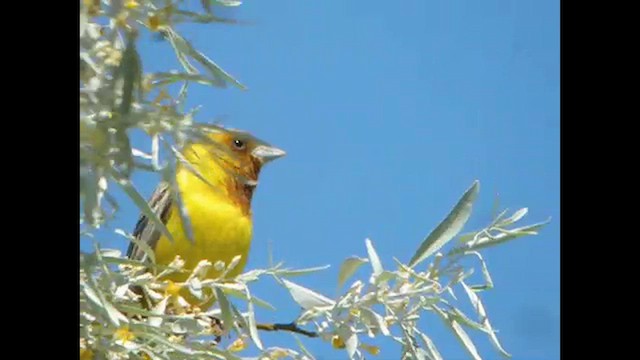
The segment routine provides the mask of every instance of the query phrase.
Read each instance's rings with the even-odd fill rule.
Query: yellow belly
[[[208,260],[213,264],[220,260],[228,265],[234,257],[240,255],[241,259],[238,265],[226,277],[233,277],[240,273],[246,264],[252,236],[252,224],[250,216],[243,214],[238,207],[215,194],[210,192],[205,193],[201,192],[189,195],[183,195],[182,199],[187,210],[193,231],[194,244],[190,242],[183,229],[179,209],[174,205],[167,223],[167,227],[174,239],[174,243],[162,235],[155,247],[156,263],[165,265],[173,261],[177,254],[185,261],[185,269],[191,270],[202,260]],[[175,281],[185,281],[189,274],[173,274],[169,279]],[[207,278],[216,278],[221,274],[212,267],[207,274]]]

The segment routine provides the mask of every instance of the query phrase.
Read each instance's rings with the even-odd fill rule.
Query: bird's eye
[[[235,148],[240,150],[244,149],[245,145],[245,144],[242,140],[236,139],[233,142]]]

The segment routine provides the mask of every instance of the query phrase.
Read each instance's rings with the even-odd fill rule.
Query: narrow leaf
[[[494,330],[492,328],[485,310],[482,302],[475,292],[471,289],[462,281],[461,283],[479,317],[482,324],[484,328],[488,334],[491,341],[494,347],[500,352],[502,356],[509,358],[512,355],[505,351],[498,340]]]
[[[465,193],[450,213],[431,233],[422,243],[410,261],[408,266],[413,267],[423,260],[436,252],[449,241],[458,234],[469,218],[471,213],[472,205],[479,191],[479,183],[476,179],[472,185]]]
[[[488,237],[486,236],[482,237],[473,243],[467,243],[451,250],[447,255],[453,255],[470,251],[475,251],[498,245],[521,237],[532,235],[537,235],[538,231],[550,222],[550,218],[546,221],[531,225],[509,230],[504,230],[499,234]]]
[[[374,311],[368,308],[364,307],[360,309],[362,315],[374,320],[383,335],[388,336],[390,336],[390,332],[383,317]]]
[[[522,208],[518,210],[512,215],[512,216],[499,222],[499,224],[501,227],[510,225],[517,222],[525,216],[528,212],[528,208]]]
[[[377,276],[381,274],[384,270],[378,255],[375,250],[370,239],[366,239],[365,242],[369,259],[370,260],[374,275]]]
[[[114,231],[115,233],[127,238],[130,241],[134,243],[137,247],[143,251],[146,256],[151,262],[152,264],[156,264],[155,254],[152,248],[148,244],[147,242],[142,241],[127,233],[121,229],[115,229]]]
[[[304,309],[307,310],[316,307],[325,307],[332,306],[336,303],[334,301],[328,298],[309,289],[294,283],[285,279],[281,279],[289,291],[294,300]]]
[[[248,288],[245,288],[248,299],[249,297],[248,308],[248,320],[249,332],[252,339],[255,345],[261,350],[263,350],[263,346],[258,333],[256,320],[255,319],[255,313],[252,300],[251,302],[251,295]]]
[[[458,322],[450,318],[447,314],[437,307],[433,305],[433,308],[436,312],[443,320],[452,330],[458,339],[462,344],[474,360],[482,360],[475,346],[469,336],[461,326]]]
[[[166,297],[154,307],[151,312],[155,315],[164,315],[165,313],[169,297]],[[162,324],[163,318],[158,316],[154,317],[150,317],[149,320],[149,325],[156,327],[160,326]]]
[[[425,344],[425,348],[429,356],[432,360],[443,360],[443,359],[432,340],[426,335],[424,333],[420,333],[421,338]]]
[[[116,181],[123,189],[128,196],[133,200],[136,205],[143,213],[147,218],[151,220],[164,236],[168,238],[173,244],[175,241],[173,237],[165,225],[153,210],[149,206],[147,202],[138,192],[133,186],[130,181],[126,180]]]
[[[224,293],[220,288],[216,287],[215,290],[217,300],[219,304],[222,315],[223,329],[225,334],[233,328],[233,315],[230,303]]]
[[[293,336],[298,346],[304,355],[310,359],[314,359],[314,357],[307,349],[299,338],[299,337],[294,334],[293,335]]]
[[[347,258],[342,264],[339,272],[338,279],[338,288],[342,287],[346,281],[355,273],[360,266],[369,261],[364,258],[354,257]]]
[[[288,270],[286,269],[276,271],[278,275],[284,277],[292,277],[304,275],[320,271],[325,270],[331,266],[329,265],[324,265],[326,266],[321,266],[317,267],[302,269]]]

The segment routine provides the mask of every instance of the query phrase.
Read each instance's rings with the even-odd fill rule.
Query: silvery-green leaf
[[[214,85],[211,79],[199,74],[172,72],[167,73],[157,73],[153,74],[153,86],[163,86],[171,84],[176,82],[183,81],[190,81],[204,85]]]
[[[248,306],[248,320],[247,318],[249,329],[249,333],[251,338],[258,349],[263,350],[263,346],[258,334],[257,325],[255,318],[255,314],[253,304],[251,300],[251,295],[247,287],[246,292],[249,299]]]
[[[156,305],[155,305],[151,311],[154,315],[161,315],[165,314],[166,309],[169,297],[165,297],[165,298]],[[160,317],[150,317],[148,322],[150,326],[159,327],[162,323],[164,318]]]
[[[103,304],[106,311],[112,323],[117,326],[120,326],[120,322],[125,323],[129,323],[129,320],[109,302],[104,300]]]
[[[199,325],[197,320],[188,318],[177,319],[177,320],[171,324],[171,331],[175,334],[182,334],[195,333],[202,330],[203,326]]]
[[[321,266],[303,269],[287,270],[286,269],[280,270],[277,271],[278,275],[284,277],[292,277],[304,275],[320,271],[325,270],[331,266],[329,265],[324,265],[326,266]]]
[[[197,50],[186,40],[174,31],[172,30],[168,30],[169,39],[180,61],[187,71],[192,74],[197,74],[198,72],[196,68],[186,59],[185,55],[189,56],[201,64],[213,77],[212,81],[217,86],[224,87],[227,81],[246,91],[246,87],[239,82],[221,68],[214,62],[206,56]]]
[[[146,153],[138,149],[134,148],[132,148],[131,151],[132,151],[132,155],[138,157],[142,158],[146,160],[150,160],[152,159],[152,155]]]
[[[512,357],[509,353],[504,350],[498,340],[494,330],[492,328],[482,302],[475,292],[471,289],[462,281],[461,283],[480,319],[484,328],[488,334],[493,345],[504,357]]]
[[[217,287],[224,289],[225,293],[229,295],[237,297],[247,301],[250,301],[256,305],[260,307],[274,311],[277,309],[273,305],[259,298],[254,295],[252,295],[250,299],[247,296],[243,291],[236,288],[228,287],[218,283]]]
[[[91,300],[94,304],[99,306],[102,307],[102,301],[93,289],[85,283],[82,283],[82,290],[89,300]]]
[[[425,349],[432,360],[443,360],[443,359],[432,340],[426,335],[425,334],[420,332],[420,335],[425,345]]]
[[[196,50],[191,47],[192,52],[190,54],[195,60],[199,62],[213,75],[215,79],[219,79],[223,81],[229,82],[233,84],[242,90],[247,90],[247,87],[241,83],[225,71],[208,57],[202,53]]]
[[[374,311],[368,308],[364,307],[360,309],[361,311],[361,316],[366,317],[368,317],[370,322],[375,322],[383,335],[388,336],[390,335],[390,332],[383,317]]]
[[[528,208],[522,208],[517,211],[511,216],[510,217],[499,222],[499,226],[501,227],[510,225],[517,222],[521,219],[527,214],[528,210]]]
[[[231,7],[240,6],[242,3],[242,1],[236,0],[213,0],[216,4],[224,6]]]
[[[487,333],[488,332],[483,325],[471,319],[465,314],[457,308],[452,308],[448,313],[449,317],[455,320],[459,323],[475,330],[481,331]]]
[[[348,326],[342,326],[337,329],[337,333],[344,342],[347,353],[350,359],[355,359],[358,351],[358,339],[357,335]]]
[[[366,259],[353,256],[345,260],[342,264],[339,272],[338,279],[338,288],[342,287],[342,286],[346,281],[348,279],[355,273],[360,266],[369,261]]]
[[[299,337],[294,334],[293,335],[293,336],[298,346],[302,352],[306,357],[311,360],[315,359],[313,355],[308,351],[302,342],[299,338]]]
[[[240,328],[244,329],[248,329],[250,327],[249,326],[245,318],[236,307],[231,304],[231,308],[235,321],[239,324]],[[236,327],[234,323],[234,327]]]
[[[153,250],[147,242],[141,240],[136,238],[130,234],[121,229],[115,229],[114,231],[115,233],[127,238],[127,239],[135,244],[139,249],[143,251],[146,256],[151,262],[152,264],[156,264],[155,255]]]
[[[537,235],[538,231],[551,221],[550,220],[535,224],[514,229],[507,230],[491,237],[484,236],[474,243],[468,243],[453,249],[447,255],[454,255],[471,251],[475,251],[504,243],[524,236],[533,235]]]
[[[189,280],[188,285],[189,290],[191,294],[195,297],[200,300],[204,300],[204,295],[202,289],[202,285],[200,281],[197,277],[193,277],[193,278]]]
[[[172,189],[170,193],[173,201],[177,206],[183,230],[186,237],[191,244],[195,244],[194,233],[192,223],[186,207],[182,199],[182,194],[178,185],[177,180],[177,176],[175,176],[175,170],[167,166],[165,173],[165,181],[168,181],[171,185]]]
[[[99,211],[98,194],[99,191],[98,186],[98,177],[94,171],[89,170],[82,173],[80,180],[81,186],[81,197],[83,201],[83,206],[85,221],[90,224],[94,224],[94,216]]]
[[[158,134],[154,134],[151,140],[152,152],[151,157],[153,168],[157,170],[161,168],[159,161],[159,136]]]
[[[451,286],[447,286],[445,289],[452,298],[457,301],[457,298],[454,292],[452,287]]]
[[[122,96],[118,112],[123,116],[128,115],[134,100],[134,89],[141,89],[142,69],[142,65],[139,54],[136,48],[133,35],[129,34],[127,40],[127,45],[118,68],[115,73],[114,78],[115,78],[114,83],[120,76],[123,80],[122,91]]]
[[[172,243],[176,243],[173,237],[165,225],[162,221],[157,215],[149,206],[147,202],[138,192],[133,186],[130,181],[126,180],[116,181],[123,189],[128,196],[133,200],[136,205],[148,219],[150,219],[163,235],[169,239]]]
[[[471,232],[463,234],[459,236],[458,235],[457,242],[461,243],[465,243],[470,241],[474,238],[477,233],[478,232]]]
[[[378,255],[374,248],[370,239],[366,239],[365,242],[369,259],[372,267],[373,269],[373,274],[376,276],[380,275],[384,270]]]
[[[80,13],[79,26],[79,36],[82,38],[88,23],[88,17],[85,11],[81,11]]]
[[[497,215],[493,218],[492,222],[490,227],[493,226],[501,221],[507,213],[509,209],[505,209],[502,211]]]
[[[175,52],[177,58],[183,67],[188,73],[193,74],[199,74],[198,70],[191,64],[186,55],[190,52],[189,46],[184,39],[173,30],[169,28],[167,31],[167,37]]]
[[[222,318],[223,328],[225,335],[233,326],[233,313],[231,309],[231,306],[225,294],[219,287],[214,288],[216,295],[217,300],[219,304],[222,314]]]
[[[167,356],[163,354],[157,354],[153,351],[149,349],[144,349],[146,348],[142,347],[139,350],[139,351],[144,353],[145,354],[152,360],[169,360],[171,359]]]
[[[398,277],[396,273],[385,270],[376,278],[376,285],[379,285],[385,283]]]
[[[425,360],[424,354],[418,352],[417,344],[414,343],[414,338],[407,327],[401,324],[402,329],[404,337],[402,341],[403,347],[404,352],[410,353],[410,358],[413,360]]]
[[[474,360],[482,360],[475,346],[470,338],[458,322],[450,318],[449,315],[444,312],[436,306],[432,307],[435,311],[452,330],[458,339],[462,344]]]
[[[165,141],[162,143],[174,154],[176,159],[188,170],[191,172],[202,181],[208,185],[216,191],[221,191],[210,182],[202,175],[200,171],[193,166],[175,146],[169,144]],[[165,175],[167,181],[176,177],[169,171],[175,171],[167,168]]]
[[[110,249],[102,248],[104,249],[100,249],[100,255],[103,257],[119,257],[123,254],[122,253],[120,250],[116,249]]]
[[[448,242],[459,233],[469,218],[471,213],[472,205],[479,191],[479,182],[476,180],[460,199],[456,205],[448,215],[429,235],[422,243],[410,261],[408,266],[412,267],[439,250]]]
[[[304,310],[310,309],[316,307],[323,307],[332,306],[336,303],[334,301],[326,297],[307,288],[284,279],[282,281],[289,291],[295,302],[299,304]]]
[[[492,289],[494,285],[486,264],[486,263],[480,253],[474,251],[468,253],[474,255],[480,260],[481,264],[482,271],[485,282],[485,284],[481,285],[479,285],[471,286],[472,289],[477,290],[481,290]]]
[[[202,354],[202,352],[196,351],[186,346],[180,344],[174,343],[170,341],[163,336],[161,336],[154,334],[148,333],[143,336],[153,341],[164,345],[182,354],[193,356]],[[221,357],[215,356],[220,359],[224,359],[224,357]]]

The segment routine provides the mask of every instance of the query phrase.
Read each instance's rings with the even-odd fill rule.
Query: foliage
[[[535,235],[545,223],[515,227],[528,211],[522,208],[508,217],[505,210],[483,229],[458,235],[471,215],[472,205],[479,191],[479,182],[474,182],[450,213],[424,240],[408,264],[396,259],[392,269],[383,266],[371,240],[366,240],[366,257],[353,256],[344,261],[339,271],[338,286],[344,286],[363,265],[371,266],[370,276],[353,281],[339,296],[332,299],[288,279],[326,268],[292,270],[278,264],[268,269],[253,269],[229,281],[203,279],[202,275],[208,267],[233,268],[238,261],[227,264],[202,261],[183,284],[165,280],[168,274],[184,271],[180,257],[167,267],[156,265],[148,272],[148,264],[126,259],[118,250],[96,248],[94,253],[80,255],[80,346],[82,359],[197,359],[202,358],[241,359],[314,358],[299,339],[300,335],[319,339],[345,351],[350,359],[358,359],[377,354],[380,349],[368,343],[370,338],[388,337],[402,345],[402,359],[442,359],[436,346],[417,324],[425,312],[434,312],[448,325],[474,360],[480,357],[466,330],[485,332],[501,355],[510,356],[500,345],[480,298],[480,293],[493,287],[490,273],[479,251],[527,235]],[[141,211],[166,230],[130,181],[133,171],[150,171],[160,173],[166,181],[172,179],[176,161],[183,161],[179,150],[186,141],[207,131],[225,131],[220,127],[194,122],[195,109],[185,110],[184,105],[189,85],[195,83],[219,87],[246,88],[180,35],[175,26],[180,23],[234,23],[214,15],[214,8],[239,6],[242,2],[230,0],[201,0],[201,12],[185,11],[187,1],[83,0],[80,11],[80,157],[81,236],[93,237],[95,229],[107,223],[120,206],[111,194],[113,186],[121,188]],[[291,324],[259,324],[256,318],[255,306],[275,310],[268,302],[251,295],[250,286],[266,277],[274,278],[303,310]],[[154,32],[168,41],[182,67],[181,71],[146,73],[135,44],[143,32]],[[296,349],[263,344],[259,331],[292,331],[298,344]],[[200,309],[190,304],[178,294],[185,287],[197,298],[216,297],[216,305],[211,309]],[[149,136],[149,152],[132,147],[128,131],[139,128]],[[459,310],[455,289],[462,289],[476,313],[470,316]],[[479,267],[483,283],[470,285],[472,272]],[[233,336],[234,341],[224,347],[219,336]],[[129,233],[118,228],[117,235],[136,241]],[[464,267],[467,259],[477,260],[475,267]],[[181,85],[174,97],[169,86]],[[160,157],[160,149],[166,150],[166,156]],[[147,250],[152,261],[154,252]]]

